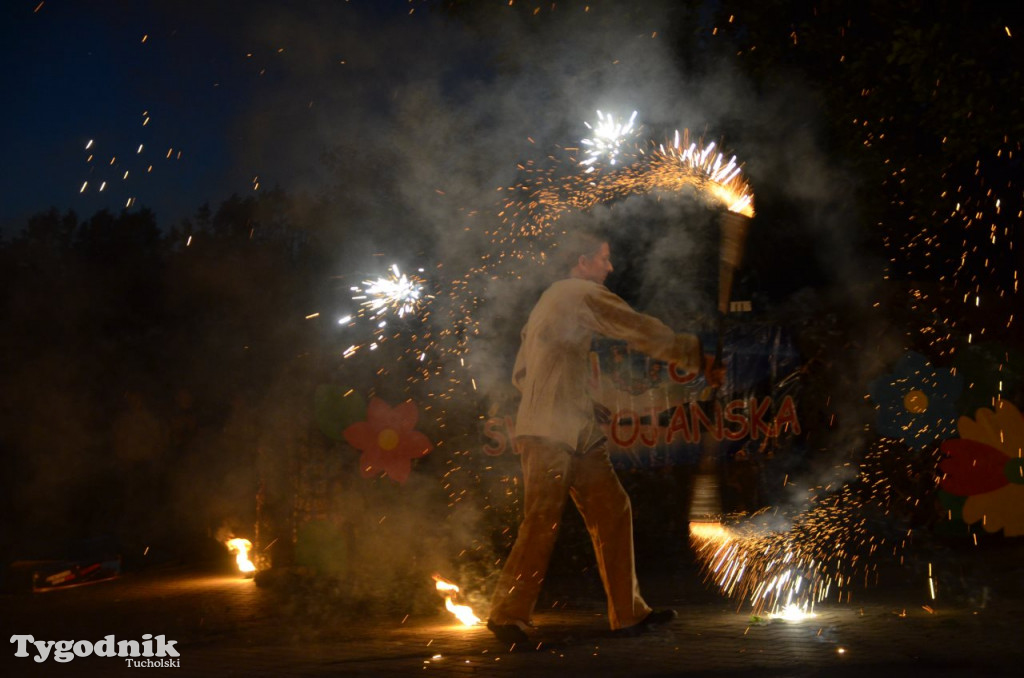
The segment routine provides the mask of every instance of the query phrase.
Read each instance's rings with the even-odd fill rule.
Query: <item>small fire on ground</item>
[[[458,586],[436,573],[433,577],[436,584],[436,590],[445,595],[445,605],[447,610],[457,617],[460,622],[466,626],[471,626],[480,624],[482,620],[476,616],[469,606],[455,603],[453,599],[460,590]]]
[[[249,555],[252,545],[249,540],[242,538],[233,538],[226,541],[225,544],[229,551],[236,554],[236,562],[240,572],[247,575],[254,573],[256,569],[254,563],[249,559]]]

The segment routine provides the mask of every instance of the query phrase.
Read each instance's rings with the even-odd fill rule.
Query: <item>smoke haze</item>
[[[440,401],[439,378],[421,388],[407,385],[405,368],[387,348],[346,361],[335,359],[353,339],[339,328],[298,347],[289,323],[264,329],[262,348],[241,330],[229,340],[283,359],[275,364],[238,356],[240,383],[218,383],[201,355],[180,369],[191,395],[170,382],[136,391],[105,392],[73,353],[41,356],[26,378],[10,377],[12,384],[38,383],[12,445],[41,452],[19,466],[24,482],[14,502],[30,529],[67,525],[80,536],[114,529],[137,555],[151,542],[204,541],[193,550],[227,552],[215,539],[219,529],[246,535],[260,514],[286,540],[285,522],[293,516],[290,460],[298,458],[323,505],[301,508],[326,531],[316,544],[344,544],[342,570],[366,600],[434,600],[423,572],[470,576],[479,594],[507,544],[486,534],[496,521],[514,525],[514,501],[496,518],[487,515],[507,492],[516,459],[493,462],[497,470],[468,479],[459,472],[479,450],[479,416],[489,407],[509,413],[514,397],[508,378],[521,327],[537,295],[561,272],[511,259],[479,276],[466,274],[495,252],[495,238],[517,227],[496,216],[514,186],[526,176],[519,165],[577,148],[598,110],[624,118],[637,109],[643,138],[661,142],[684,127],[717,142],[743,162],[756,196],[763,185],[767,198],[751,233],[747,293],[770,289],[759,302],[796,315],[846,301],[868,301],[876,263],[864,254],[855,233],[862,229],[843,170],[829,166],[815,127],[814,101],[795,81],[787,91],[757,92],[741,76],[714,62],[685,71],[664,37],[681,17],[668,1],[641,5],[594,2],[589,12],[570,2],[536,19],[521,12],[465,8],[458,18],[403,3],[230,3],[192,10],[193,40],[223,40],[241,63],[222,84],[240,100],[229,122],[229,169],[203,195],[282,187],[292,198],[285,212],[308,232],[330,274],[312,282],[316,293],[298,294],[257,271],[237,275],[228,256],[188,281],[187,289],[225,292],[224,315],[256,318],[271,308],[283,318],[321,311],[331,320],[355,310],[348,288],[398,262],[404,272],[422,268],[431,285],[445,285],[466,275],[472,300],[440,291],[430,320],[443,330],[466,301],[476,304],[466,358],[478,388],[469,404]],[[558,221],[556,228],[591,223],[610,235],[617,272],[609,287],[681,331],[709,328],[714,314],[718,238],[715,212],[694,193],[636,196]],[[410,397],[420,402],[419,428],[442,445],[419,463],[407,485],[358,477],[358,453],[325,439],[310,421],[312,387],[331,382],[397,403]],[[887,349],[846,367],[857,384],[895,347],[883,328],[836,327],[835,332],[853,332],[849,354],[870,343]],[[850,392],[846,403],[834,403],[856,449],[863,434],[861,393]],[[95,476],[122,474],[126,481],[110,494],[81,496]],[[834,475],[833,456],[850,457],[852,450],[823,450],[814,471]],[[785,251],[792,242],[802,257],[770,265],[762,258]],[[166,293],[176,299],[183,279],[167,270]],[[94,520],[70,520],[85,500]],[[181,23],[177,10],[160,5],[168,25]],[[199,166],[209,159],[199,147],[189,154]],[[394,371],[392,384],[378,375],[379,364]]]

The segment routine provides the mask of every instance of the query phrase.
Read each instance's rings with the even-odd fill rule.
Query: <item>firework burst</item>
[[[731,211],[750,217],[754,215],[754,196],[741,171],[741,166],[734,156],[727,160],[713,142],[706,144],[701,139],[691,142],[689,132],[676,132],[671,140],[639,154],[634,162],[602,174],[581,173],[561,174],[561,164],[541,168],[522,166],[530,176],[528,180],[508,190],[516,197],[506,203],[499,215],[512,227],[507,236],[498,235],[510,244],[525,236],[534,237],[550,234],[552,224],[567,211],[588,209],[598,204],[609,203],[633,195],[649,194],[660,191],[695,190],[697,196]]]
[[[396,318],[402,320],[414,316],[425,324],[430,315],[428,305],[435,297],[427,292],[427,281],[416,275],[402,273],[397,264],[391,264],[386,275],[371,279],[364,280],[361,286],[351,286],[352,300],[359,302],[361,307],[355,314],[348,314],[338,319],[338,324],[353,327],[370,325],[370,337],[359,343],[352,344],[341,353],[344,358],[349,358],[365,348],[373,351],[390,339],[404,338],[405,344],[401,352],[421,363],[426,360],[427,351],[434,345],[435,335],[430,329],[416,325],[421,329],[410,332],[409,324],[396,324],[392,330],[388,328],[389,320]]]
[[[698,142],[689,142],[689,134],[676,131],[672,143],[659,145],[649,160],[651,173],[665,176],[659,180],[663,188],[681,188],[685,185],[693,185],[706,192],[729,210],[749,217],[753,216],[753,196],[744,180],[740,177],[741,169],[735,155],[726,161],[724,154],[716,151],[716,145],[713,141],[703,146]]]
[[[372,318],[378,319],[391,312],[400,318],[415,313],[429,296],[424,294],[424,280],[414,275],[407,275],[400,272],[397,264],[392,264],[387,275],[363,282],[363,287],[353,287],[352,290],[357,293],[352,299],[360,302]]]
[[[629,119],[621,123],[617,122],[612,114],[605,115],[599,110],[597,111],[598,121],[593,126],[586,121],[585,126],[593,132],[592,136],[581,140],[582,144],[587,147],[587,158],[579,163],[587,168],[586,172],[593,172],[596,168],[594,163],[603,158],[612,166],[616,165],[624,144],[639,135],[639,128],[634,128],[637,111],[633,111]]]

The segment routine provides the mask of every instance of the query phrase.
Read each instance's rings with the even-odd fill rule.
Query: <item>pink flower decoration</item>
[[[392,408],[384,401],[374,396],[367,407],[367,420],[350,425],[343,432],[343,436],[348,443],[361,451],[360,467],[363,477],[385,474],[397,483],[404,483],[410,474],[412,459],[424,456],[433,449],[433,445],[424,434],[414,429],[418,419],[418,410],[415,402],[407,401]]]

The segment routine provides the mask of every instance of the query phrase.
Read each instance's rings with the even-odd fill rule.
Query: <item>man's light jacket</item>
[[[679,368],[694,372],[700,370],[702,355],[699,337],[691,334],[677,334],[657,318],[635,311],[625,301],[601,284],[581,278],[568,278],[552,284],[541,296],[522,331],[522,340],[513,371],[513,383],[522,395],[517,415],[516,436],[539,436],[567,445],[572,451],[594,438],[597,429],[588,379],[588,359],[593,333],[625,341],[630,348],[667,362],[675,361]]]

